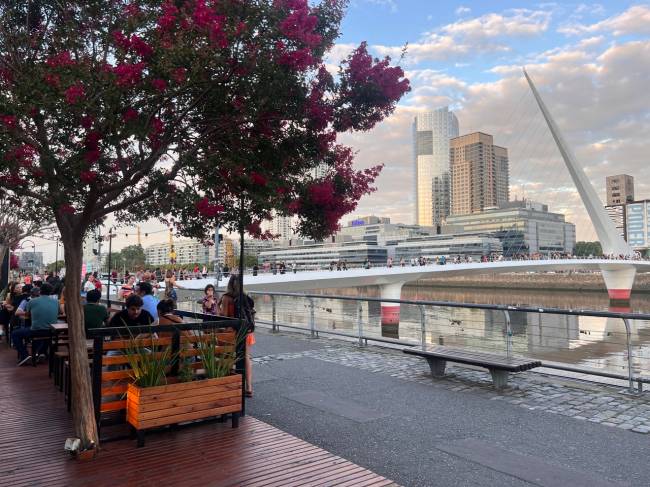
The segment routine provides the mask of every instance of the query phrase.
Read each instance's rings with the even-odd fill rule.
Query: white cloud
[[[589,25],[578,23],[569,23],[562,26],[557,31],[567,35],[581,35],[598,32],[610,32],[616,36],[636,34],[645,35],[650,34],[650,5],[637,5],[631,7],[623,13],[610,17],[602,21]]]
[[[550,11],[521,9],[513,9],[500,14],[492,13],[469,19],[463,19],[426,33],[417,42],[409,43],[407,53],[407,61],[412,64],[424,61],[440,61],[455,60],[487,53],[509,52],[511,48],[505,43],[505,39],[527,37],[538,35],[546,31],[549,26],[551,15]],[[397,56],[401,54],[402,46],[395,46],[376,45],[372,47],[382,55]]]
[[[357,159],[360,167],[383,162],[386,168],[378,181],[379,191],[361,200],[358,212],[382,214],[400,221],[411,222],[413,210],[411,122],[417,113],[448,104],[453,106],[459,117],[461,133],[481,130],[495,135],[495,143],[505,145],[510,152],[513,195],[524,196],[550,204],[552,210],[562,212],[577,225],[579,239],[596,238],[574,186],[522,76],[520,66],[502,65],[490,69],[500,78],[494,82],[469,83],[441,71],[426,69],[412,69],[407,72],[414,90],[392,116],[373,131],[345,139],[359,151]],[[622,172],[634,175],[638,199],[650,197],[650,167],[647,163],[650,150],[650,98],[643,96],[650,76],[650,63],[639,62],[650,57],[650,40],[606,45],[603,38],[594,37],[529,57],[528,70],[538,86],[556,120],[599,193],[604,196],[604,179],[606,175]]]
[[[465,14],[471,13],[471,8],[464,6],[460,6],[455,10],[455,14],[459,16],[461,16]]]

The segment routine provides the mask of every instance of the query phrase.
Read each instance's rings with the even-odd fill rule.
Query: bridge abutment
[[[381,302],[381,326],[388,326],[399,325],[400,315],[400,305],[397,303],[386,302],[388,303]],[[394,284],[380,285],[380,294],[382,299],[401,299],[401,290],[404,283],[392,283]]]
[[[629,301],[631,296],[631,290],[632,290],[636,274],[636,270],[632,265],[616,268],[608,268],[602,267],[601,272],[611,301]]]

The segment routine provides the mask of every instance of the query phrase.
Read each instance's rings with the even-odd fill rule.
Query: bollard
[[[357,305],[357,315],[358,337],[358,343],[360,347],[363,346],[363,327],[362,318],[363,306],[361,301],[359,301]]]
[[[503,310],[504,315],[506,324],[506,349],[507,357],[510,359],[512,351],[512,338],[511,321],[509,313],[507,310]]]
[[[425,309],[423,305],[419,305],[418,307],[420,311],[420,315],[421,337],[421,348],[424,349],[426,345],[426,320]]]
[[[276,318],[276,303],[275,296],[271,296],[272,308],[272,332],[277,334],[278,330]]]
[[[311,338],[316,338],[315,321],[315,309],[314,300],[313,298],[309,298],[310,320],[310,330]]]

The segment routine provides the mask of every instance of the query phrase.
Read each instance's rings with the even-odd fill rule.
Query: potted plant
[[[233,372],[233,368],[236,358],[235,352],[219,343],[214,334],[196,335],[197,350],[181,350],[175,357],[169,346],[159,346],[154,337],[144,340],[131,339],[131,344],[126,350],[131,371],[131,381],[127,390],[127,420],[135,429],[138,435],[138,446],[144,445],[144,431],[151,428],[197,420],[232,413],[233,427],[237,427],[239,415],[242,409],[242,376]],[[181,360],[179,375],[170,377],[169,373],[175,360]],[[188,363],[186,358],[196,354],[202,361],[195,363]]]

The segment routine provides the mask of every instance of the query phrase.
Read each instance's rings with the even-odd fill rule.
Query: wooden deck
[[[47,365],[15,367],[15,351],[7,349],[4,340],[0,345],[0,485],[13,486],[150,486],[173,485],[250,486],[378,486],[396,485],[393,482],[251,417],[242,418],[239,429],[232,429],[229,423],[204,423],[169,431],[161,431],[148,435],[146,447],[138,449],[134,439],[105,443],[98,458],[91,462],[79,462],[71,459],[63,449],[65,438],[71,435],[70,418],[61,395],[48,377]]]

